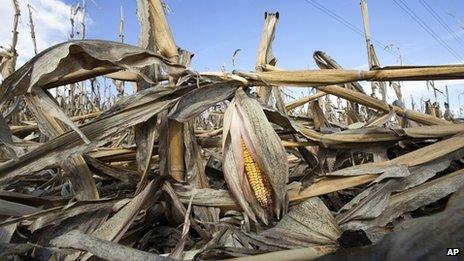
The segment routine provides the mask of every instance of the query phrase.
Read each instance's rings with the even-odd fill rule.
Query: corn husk
[[[239,89],[227,110],[224,117],[224,121],[223,140],[222,144],[224,161],[224,176],[230,190],[234,197],[248,216],[256,221],[256,216],[265,223],[269,223],[269,217],[274,217],[279,218],[286,212],[288,199],[286,189],[286,184],[288,180],[288,170],[287,155],[279,137],[275,132],[261,108],[260,104],[255,100],[247,96],[243,90]],[[273,205],[270,213],[257,204],[256,200],[250,187],[244,172],[244,167],[243,154],[241,148],[242,140],[250,152],[257,165],[268,178],[271,184],[273,191]]]

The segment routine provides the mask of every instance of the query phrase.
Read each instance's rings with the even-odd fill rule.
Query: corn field
[[[16,68],[17,21],[19,17],[19,4],[14,0],[15,11],[11,48],[0,51],[0,71],[3,78],[0,90],[0,258],[7,260],[212,260],[235,258],[239,260],[348,260],[440,258],[448,248],[462,246],[464,217],[464,122],[452,114],[448,104],[425,102],[423,110],[405,108],[403,102],[401,82],[464,79],[464,65],[396,66],[381,67],[368,37],[366,20],[366,38],[370,70],[345,70],[324,51],[315,51],[313,57],[318,69],[293,71],[279,67],[271,50],[280,14],[266,12],[254,72],[236,71],[202,72],[190,67],[193,53],[177,46],[166,18],[164,4],[159,0],[136,0],[140,25],[139,46],[123,44],[124,34],[119,42],[80,39],[63,42],[38,53],[21,67]],[[294,88],[310,90],[309,96],[290,98]],[[388,87],[396,93],[396,101],[390,104],[385,100]],[[373,89],[366,91],[359,81],[367,81]],[[128,94],[125,85],[134,87]]]

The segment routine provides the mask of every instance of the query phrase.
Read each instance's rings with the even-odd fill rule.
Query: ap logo
[[[457,256],[459,254],[460,250],[457,248],[448,248],[446,251],[446,256]]]

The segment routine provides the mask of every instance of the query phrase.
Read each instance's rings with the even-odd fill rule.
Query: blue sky
[[[198,1],[166,0],[173,13],[167,16],[176,41],[178,45],[191,51],[196,54],[192,66],[199,70],[209,69],[218,70],[224,64],[228,70],[232,68],[231,55],[235,49],[241,48],[237,61],[237,68],[247,70],[254,68],[256,52],[263,23],[265,11],[279,11],[280,17],[274,44],[274,52],[281,67],[295,69],[315,67],[312,57],[313,50],[324,50],[347,68],[363,68],[367,61],[363,36],[354,32],[304,0],[282,1],[254,1],[250,0],[226,1],[196,0]],[[368,2],[372,37],[386,45],[393,44],[400,48],[408,64],[453,63],[458,62],[457,58],[453,56],[422,29],[401,9],[392,1],[372,0]],[[114,1],[101,1],[95,0],[96,4],[89,2],[89,14],[93,21],[88,36],[94,38],[117,39],[119,14],[119,5],[123,5],[127,23],[126,28],[126,38],[128,43],[137,44],[138,27],[135,1],[130,0]],[[425,0],[455,32],[464,40],[464,1],[460,0]],[[358,28],[362,30],[361,12],[358,0],[314,0],[339,15]],[[454,50],[464,56],[464,48],[428,13],[418,0],[402,0],[421,18]],[[396,64],[398,58],[376,46],[381,65]],[[65,1],[71,4],[75,1]]]
[[[281,13],[274,43],[274,52],[280,67],[290,69],[316,68],[312,55],[315,50],[325,51],[346,68],[357,69],[367,69],[367,56],[363,36],[353,31],[313,6],[308,2],[317,2],[338,15],[358,29],[362,31],[362,24],[359,0],[306,0],[280,1],[240,0],[234,1],[192,0],[165,0],[172,12],[167,16],[177,44],[196,54],[191,66],[198,71],[219,70],[223,66],[227,69],[253,70],[259,39],[263,24],[265,11]],[[379,59],[382,66],[398,64],[398,47],[403,56],[405,64],[439,64],[460,63],[459,58],[453,55],[426,32],[393,1],[377,0],[368,0],[371,33],[376,42],[386,45],[393,44],[394,50],[390,52],[383,51],[383,46],[376,46]],[[395,0],[404,3],[432,29],[438,36],[444,42],[460,56],[464,56],[464,0]],[[126,23],[125,27],[126,43],[137,44],[139,26],[136,14],[136,0],[87,0],[89,23],[86,37],[111,40],[118,40],[120,4],[123,4]],[[414,95],[418,102],[420,98],[426,99],[434,96],[425,87],[425,82],[409,82],[404,85],[406,102],[409,103],[409,95]],[[458,109],[458,95],[464,91],[464,81],[441,81],[436,84],[441,89],[447,84],[450,88],[452,108]],[[34,7],[48,4],[53,8],[62,4],[68,6],[76,3],[75,0],[28,0]],[[453,34],[445,30],[424,7],[421,1],[425,1],[449,27]],[[65,18],[59,26],[62,37],[55,37],[43,43],[44,45],[66,40],[64,25],[69,25],[69,21]],[[234,69],[231,62],[232,52],[241,48]],[[23,11],[22,23],[26,23],[26,10]],[[64,12],[63,17],[69,16],[69,10],[63,11],[52,12]],[[45,32],[37,37],[47,37]],[[455,40],[455,36],[459,37],[461,44]],[[10,5],[8,0],[0,0],[1,5],[3,1]],[[464,93],[460,98],[464,105]],[[43,24],[50,27],[53,32],[53,25]],[[46,47],[39,44],[39,49]],[[40,16],[38,9],[35,15]]]

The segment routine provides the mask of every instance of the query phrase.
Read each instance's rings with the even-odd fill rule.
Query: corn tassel
[[[257,164],[253,159],[243,140],[241,141],[242,149],[244,160],[245,171],[248,181],[253,192],[257,200],[261,207],[269,210],[272,206],[272,187],[266,175],[264,175],[260,169]]]

